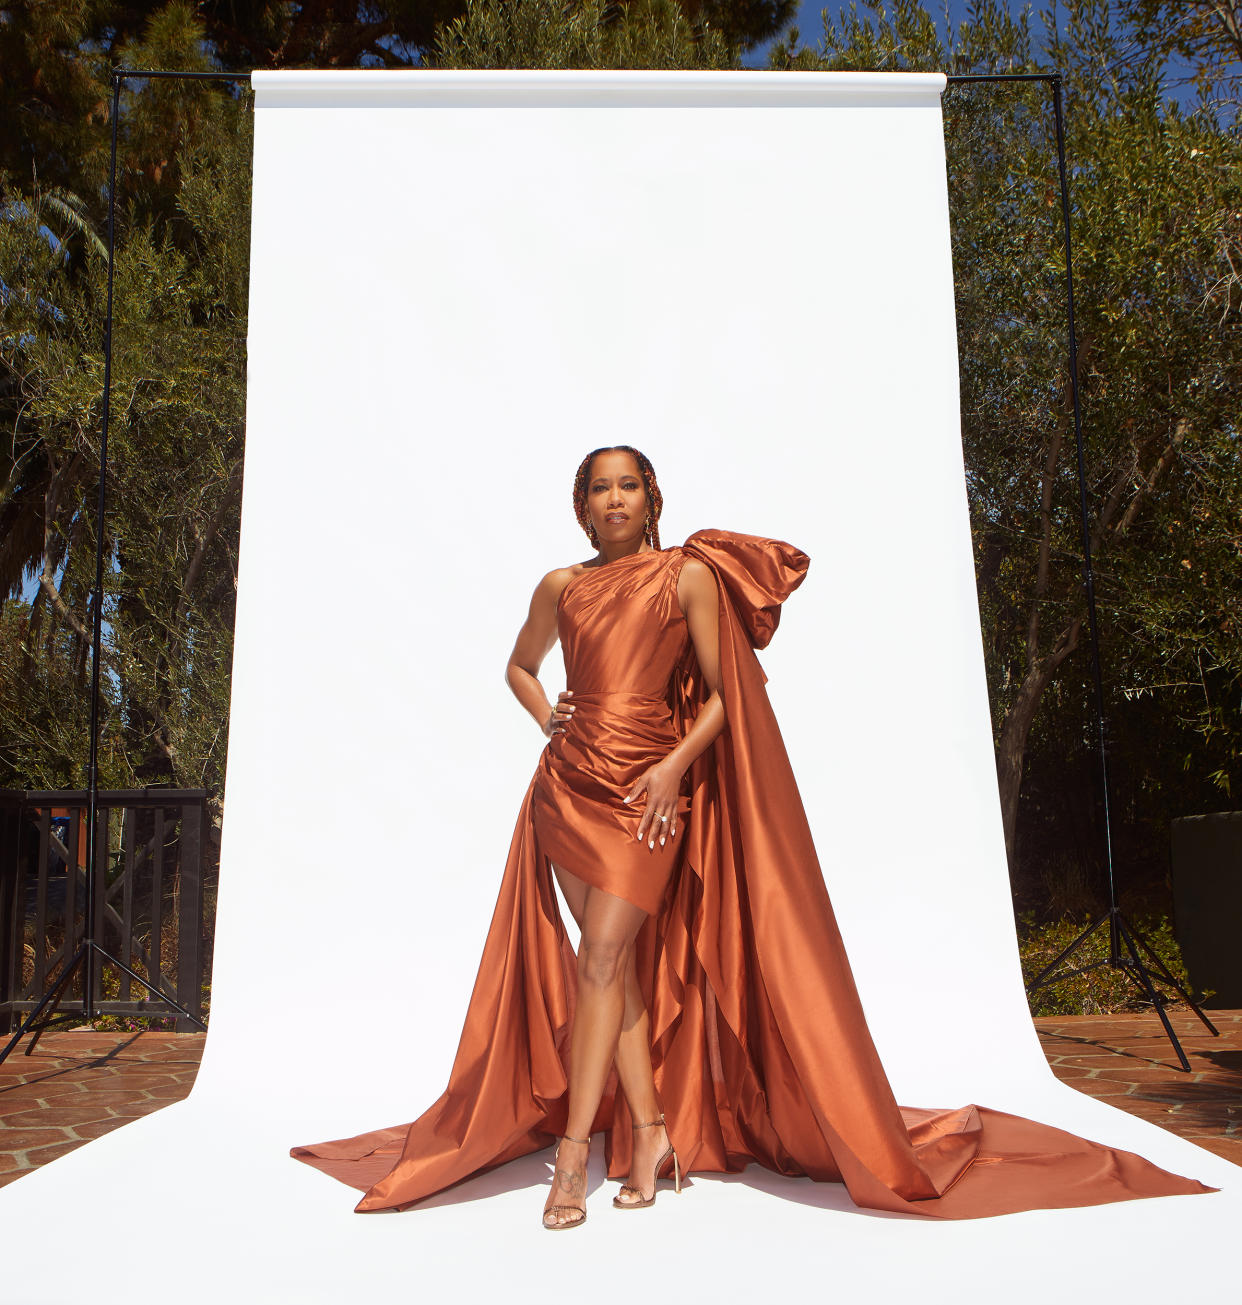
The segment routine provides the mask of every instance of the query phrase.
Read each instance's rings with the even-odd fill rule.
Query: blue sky
[[[823,29],[822,12],[826,7],[840,26],[839,13],[849,10],[848,0],[833,0],[826,4],[821,0],[805,0],[799,7],[794,23],[799,29],[801,47],[818,48]],[[922,0],[924,7],[933,17],[943,39],[945,32],[945,12],[954,28],[972,18],[973,0]],[[1025,7],[1030,9],[1030,26],[1034,44],[1038,47],[1044,27],[1040,17],[1040,9],[1052,7],[1053,0],[1007,0],[1009,12],[1017,18]],[[744,61],[748,66],[760,68],[766,66],[770,44],[752,52]],[[1194,106],[1194,95],[1178,87],[1172,97],[1188,109]],[[871,15],[860,0],[858,6],[860,16],[870,19]],[[1184,71],[1184,66],[1170,65],[1170,71],[1175,74]],[[1062,4],[1059,22],[1064,22],[1064,8]],[[886,6],[890,13],[893,7],[890,1]]]
[[[848,0],[833,0],[826,4],[822,0],[800,3],[794,24],[799,28],[801,46],[814,48],[818,46],[823,27],[821,13],[826,8],[836,17],[841,11],[848,10]],[[971,0],[947,0],[948,17],[954,26],[970,18]],[[945,0],[923,0],[924,7],[934,16],[938,29],[943,37],[945,27],[941,15],[945,8]],[[745,61],[749,66],[762,67],[766,64],[768,46],[753,52]],[[1034,3],[1032,9],[1032,29],[1037,32],[1040,27]],[[1017,15],[1022,7],[1018,0],[1010,0],[1009,10]],[[859,11],[865,17],[871,16],[860,0]]]

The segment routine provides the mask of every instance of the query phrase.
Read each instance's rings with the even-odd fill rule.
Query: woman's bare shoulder
[[[679,594],[696,593],[714,596],[718,587],[715,572],[709,565],[696,557],[687,557],[681,567],[677,577]]]
[[[575,577],[591,567],[586,562],[579,562],[555,568],[543,576],[538,587],[538,592],[555,602],[559,601],[560,594]]]
[[[692,582],[704,582],[709,578],[714,581],[715,573],[709,565],[700,559],[693,556],[686,556],[683,561],[678,574],[680,576],[688,576]]]
[[[676,587],[678,605],[683,615],[687,615],[689,609],[696,604],[703,604],[706,611],[715,611],[718,595],[718,586],[714,570],[700,559],[687,556],[677,576]]]

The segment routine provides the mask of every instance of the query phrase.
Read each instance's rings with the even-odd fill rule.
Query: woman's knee
[[[612,938],[594,938],[584,934],[579,947],[578,956],[578,970],[580,980],[598,987],[607,987],[624,982],[631,946],[629,942]]]

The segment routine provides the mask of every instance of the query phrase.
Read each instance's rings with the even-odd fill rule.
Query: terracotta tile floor
[[[31,1057],[24,1056],[24,1042],[0,1067],[0,1186],[86,1142],[188,1094],[198,1068],[205,1034],[119,1033],[64,1031],[44,1035]],[[1180,1070],[1173,1050],[1156,1015],[1042,1017],[1034,1020],[1043,1048],[1056,1075],[1070,1085],[1188,1138],[1242,1166],[1242,1010],[1206,1012],[1221,1034],[1211,1036],[1189,1009],[1174,1006],[1168,1014],[1192,1066],[1190,1074]]]
[[[1242,1166],[1242,1010],[1204,1010],[1220,1035],[1213,1037],[1188,1007],[1168,1007],[1169,1020],[1192,1066],[1185,1073],[1157,1015],[1042,1017],[1034,1020],[1046,1056],[1056,1076],[1071,1086],[1176,1133],[1237,1164]]]
[[[128,1122],[188,1095],[196,1075],[206,1034],[125,1033],[70,1030],[43,1034],[31,1056],[24,1055],[27,1039],[0,1065],[0,1185]]]

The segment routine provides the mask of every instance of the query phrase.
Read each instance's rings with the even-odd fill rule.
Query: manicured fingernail
[[[649,848],[653,848],[654,846],[654,839],[650,839],[652,840],[649,840]]]
[[[629,795],[627,795],[624,799],[625,803],[629,803],[631,799]]]
[[[665,837],[662,835],[659,840],[662,847],[665,843]]]

